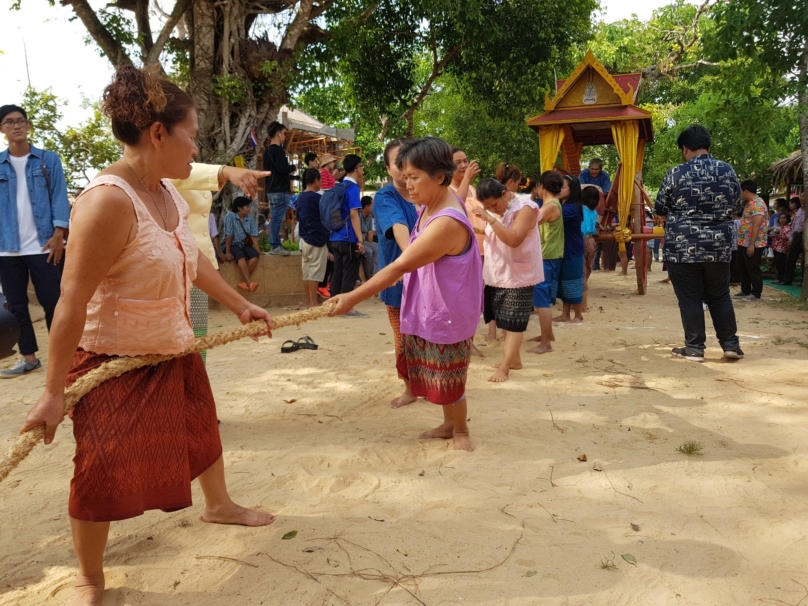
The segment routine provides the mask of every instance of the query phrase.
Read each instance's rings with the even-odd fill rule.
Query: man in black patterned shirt
[[[711,141],[709,133],[702,125],[692,125],[684,130],[677,140],[684,162],[668,171],[661,184],[655,206],[656,215],[665,220],[664,260],[668,262],[669,275],[678,299],[685,336],[685,347],[672,349],[673,355],[700,362],[704,361],[705,342],[706,338],[703,303],[707,304],[725,359],[741,359],[744,355],[739,345],[735,315],[729,293],[731,250],[733,223],[733,207],[741,198],[740,184],[732,166],[713,158],[709,152]]]

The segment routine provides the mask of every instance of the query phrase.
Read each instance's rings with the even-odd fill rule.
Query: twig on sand
[[[556,424],[552,411],[552,409],[548,407],[548,409],[550,413],[552,424],[552,426],[558,430],[563,434],[566,430],[567,428],[562,429],[561,427]]]
[[[609,482],[614,491],[619,494],[633,499],[641,503],[643,503],[640,499],[632,495],[617,490],[605,470],[603,468],[602,472]]]
[[[802,583],[792,578],[790,580],[795,583],[801,586],[805,590],[805,594],[798,602],[794,603],[786,602],[782,600],[775,598],[757,598],[758,601],[765,602],[773,603],[782,604],[786,606],[801,606],[808,596],[808,587]]]
[[[717,377],[713,377],[714,380],[721,382],[732,382],[742,389],[749,390],[769,395],[778,395],[782,396],[783,394],[779,392],[765,391],[756,389],[743,384],[737,380],[729,378]]]
[[[350,572],[339,573],[307,570],[297,563],[286,563],[264,552],[259,553],[276,563],[306,576],[324,586],[328,592],[347,604],[347,600],[333,592],[320,581],[320,577],[351,577],[369,581],[386,582],[389,586],[376,601],[377,606],[395,587],[401,588],[419,604],[426,606],[426,602],[419,596],[420,590],[418,582],[424,578],[454,575],[475,575],[491,571],[504,565],[511,557],[524,536],[525,531],[524,520],[522,520],[520,533],[503,559],[497,563],[487,567],[470,570],[431,571],[434,566],[429,567],[419,574],[402,573],[382,555],[371,549],[339,536],[323,537],[311,540],[323,540],[330,541],[346,554]],[[376,567],[354,568],[350,552],[346,549],[345,545],[352,546],[375,556],[387,566],[392,572],[388,574]],[[507,505],[500,510],[505,515],[516,517],[506,511]],[[414,586],[414,591],[406,586],[409,582]]]
[[[230,561],[246,565],[252,567],[257,568],[260,566],[239,559],[222,556],[196,556],[196,559],[212,559],[226,561]]]

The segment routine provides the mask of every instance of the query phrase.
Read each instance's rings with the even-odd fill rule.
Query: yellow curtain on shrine
[[[634,182],[637,169],[639,129],[638,122],[632,121],[611,122],[611,129],[616,149],[622,164],[620,182],[612,185],[618,187],[618,203],[619,225],[615,232],[615,238],[619,243],[619,251],[626,251],[626,242],[630,241],[631,234],[628,228],[631,214],[634,191]]]
[[[644,159],[645,147],[646,143],[645,139],[639,139],[638,144],[637,150],[637,154],[636,171],[639,172],[643,170]]]
[[[540,126],[539,131],[540,157],[542,172],[553,169],[556,163],[560,149],[564,139],[564,130],[563,126],[557,125]]]

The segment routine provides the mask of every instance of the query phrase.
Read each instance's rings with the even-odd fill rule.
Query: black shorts
[[[495,321],[497,328],[513,332],[525,332],[533,309],[533,287],[502,288],[486,285],[484,289],[484,323]]]
[[[233,257],[235,262],[237,262],[241,259],[245,258],[248,260],[259,257],[259,253],[254,247],[250,246],[245,247],[240,245],[235,244],[231,244],[230,248],[230,252]]]

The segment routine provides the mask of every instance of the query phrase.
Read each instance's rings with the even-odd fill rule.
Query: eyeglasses
[[[25,119],[19,119],[15,120],[10,120],[6,121],[1,124],[4,127],[11,128],[17,126],[24,126],[29,122]]]

